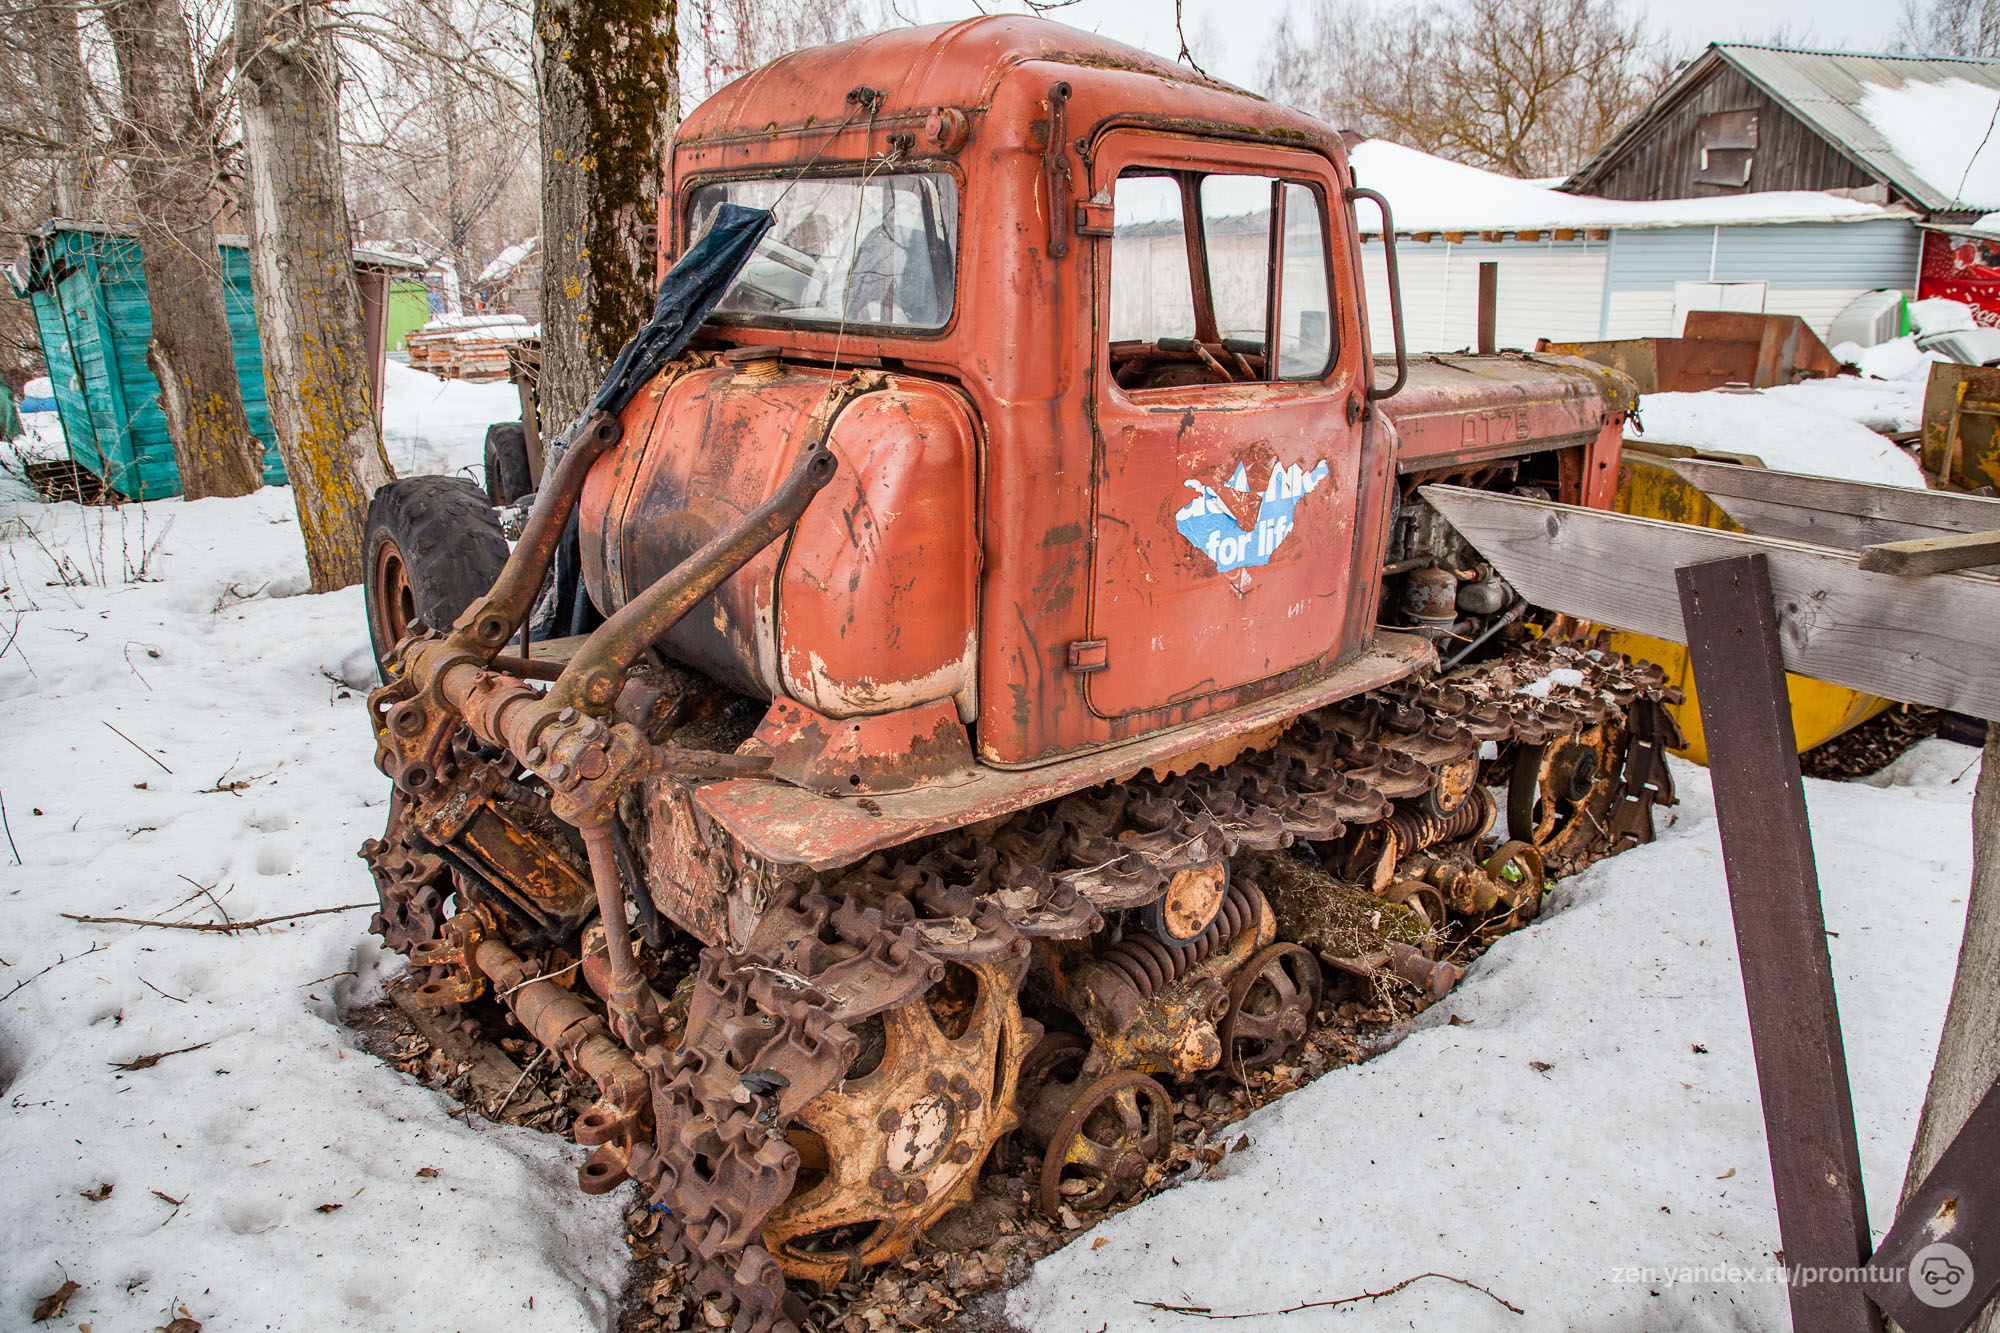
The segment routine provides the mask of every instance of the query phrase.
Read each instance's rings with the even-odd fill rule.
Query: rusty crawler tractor
[[[490,512],[426,479],[377,498],[370,605],[387,681],[370,699],[380,764],[397,789],[385,834],[364,849],[383,898],[375,927],[423,976],[422,997],[470,1023],[514,1021],[602,1091],[575,1127],[587,1191],[632,1179],[679,1224],[674,1255],[743,1330],[793,1329],[805,1291],[906,1253],[928,1224],[969,1197],[998,1139],[1018,1130],[1050,1210],[1101,1208],[1151,1183],[1173,1137],[1170,1081],[1250,1077],[1297,1054],[1327,984],[1347,978],[1439,996],[1458,978],[1438,944],[1531,917],[1544,880],[1651,836],[1651,805],[1670,800],[1659,673],[1558,633],[1428,507],[1417,488],[1435,479],[1608,505],[1631,386],[1598,366],[1547,355],[1371,360],[1355,206],[1367,198],[1326,126],[1146,54],[1041,20],[988,18],[795,53],[730,85],[682,123],[660,225],[662,271],[673,293],[741,234],[692,342],[568,433],[505,564]],[[517,647],[538,597],[561,610],[553,638]]]

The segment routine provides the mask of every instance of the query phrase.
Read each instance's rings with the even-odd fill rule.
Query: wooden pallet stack
[[[493,382],[509,378],[509,351],[517,342],[537,335],[538,327],[521,322],[457,324],[437,323],[406,335],[404,345],[412,368],[443,377],[478,382]]]

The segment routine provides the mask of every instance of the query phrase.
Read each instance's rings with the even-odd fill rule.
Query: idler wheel
[[[1225,860],[1183,870],[1172,876],[1163,896],[1142,908],[1142,918],[1148,930],[1162,943],[1172,946],[1184,945],[1194,941],[1215,921],[1227,896],[1230,883],[1229,866]]]
[[[1058,1219],[1065,1204],[1078,1212],[1102,1210],[1142,1189],[1148,1167],[1165,1159],[1173,1143],[1172,1102],[1163,1087],[1152,1078],[1128,1069],[1109,1074],[1084,1087],[1045,1148],[1041,1178],[1041,1203],[1049,1218]],[[1066,1193],[1062,1186],[1069,1181],[1083,1181],[1083,1190]]]
[[[1588,860],[1592,847],[1608,844],[1610,819],[1618,784],[1616,757],[1622,749],[1623,731],[1613,724],[1599,723],[1575,736],[1520,750],[1508,793],[1508,837],[1532,847],[1557,874]]]
[[[1464,805],[1477,783],[1480,761],[1476,756],[1439,767],[1436,784],[1421,797],[1419,804],[1423,811],[1439,819],[1446,819]]]
[[[1279,942],[1258,953],[1231,979],[1229,1012],[1220,1029],[1224,1069],[1240,1084],[1248,1085],[1250,1074],[1286,1061],[1300,1049],[1309,1033],[1321,997],[1322,978],[1317,960],[1304,947]]]
[[[1501,845],[1486,861],[1483,868],[1488,878],[1505,887],[1512,909],[1506,921],[1510,928],[1526,925],[1539,911],[1545,884],[1545,873],[1542,857],[1533,847],[1518,841],[1510,841]]]

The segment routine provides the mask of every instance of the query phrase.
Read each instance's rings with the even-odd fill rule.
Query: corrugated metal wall
[[[1498,341],[1502,347],[1532,347],[1539,336],[1561,341],[1674,335],[1676,282],[1766,282],[1766,312],[1799,315],[1821,336],[1841,309],[1862,292],[1883,288],[1914,291],[1921,235],[1907,219],[1876,222],[1618,230],[1600,242],[1417,242],[1406,237],[1398,243],[1408,344],[1416,352],[1454,351],[1476,343],[1478,263],[1487,259],[1500,263]],[[1373,241],[1363,246],[1373,344],[1382,353],[1393,347],[1382,246]]]
[[[1499,262],[1498,343],[1504,347],[1531,348],[1538,336],[1570,340],[1596,338],[1606,266],[1606,242],[1448,242],[1437,238],[1422,243],[1404,237],[1397,243],[1407,341],[1412,352],[1459,351],[1476,343],[1478,272],[1481,262]],[[1379,241],[1363,245],[1372,347],[1385,353],[1393,349],[1385,260]]]

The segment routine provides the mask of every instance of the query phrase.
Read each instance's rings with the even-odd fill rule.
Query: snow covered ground
[[[337,1014],[376,995],[397,964],[365,934],[366,907],[235,936],[68,920],[61,913],[218,922],[369,902],[374,892],[355,847],[380,829],[387,783],[373,770],[361,692],[372,678],[358,590],[311,597],[288,492],[121,509],[0,504],[0,719],[0,795],[21,863],[0,850],[0,1327],[22,1327],[38,1298],[76,1279],[62,1328],[154,1328],[180,1305],[213,1329],[604,1330],[626,1267],[617,1198],[587,1199],[573,1188],[579,1150],[550,1137],[451,1116],[453,1104],[363,1054]],[[1659,844],[1615,859],[1560,888],[1544,921],[1494,948],[1407,1041],[1372,1063],[1333,1074],[1249,1121],[1251,1144],[1216,1173],[1119,1216],[1041,1264],[1008,1308],[1030,1330],[1155,1328],[1192,1322],[1132,1304],[1135,1298],[1247,1311],[1373,1290],[1431,1268],[1486,1285],[1527,1312],[1516,1318],[1479,1293],[1429,1280],[1376,1304],[1240,1323],[1250,1328],[1740,1328],[1773,1324],[1783,1303],[1779,1285],[1614,1281],[1617,1267],[1768,1264],[1777,1232],[1706,774],[1679,766],[1684,802]],[[1973,752],[1931,742],[1888,787],[1809,783],[1874,1217],[1885,1224],[1911,1137],[1963,919]],[[391,374],[392,457],[470,463],[487,421],[513,413],[506,386],[475,391]]]
[[[1193,1329],[1206,1322],[1144,1307],[1143,1300],[1248,1313],[1379,1290],[1433,1269],[1481,1284],[1524,1310],[1518,1317],[1478,1292],[1431,1279],[1376,1303],[1231,1323],[1246,1333],[1310,1329],[1711,1330],[1785,1327],[1786,1291],[1779,1281],[1684,1280],[1666,1270],[1772,1267],[1778,1226],[1707,772],[1676,762],[1683,802],[1657,844],[1618,856],[1559,886],[1539,924],[1500,942],[1400,1046],[1371,1062],[1336,1071],[1245,1121],[1251,1147],[1224,1160],[1218,1175],[1163,1194],[1043,1261],[1008,1303],[1013,1319],[1031,1329]],[[1969,811],[1977,751],[1931,740],[1900,762],[1890,787],[1806,781],[1872,1219],[1878,1234],[1890,1223],[1949,991],[1970,871]]]
[[[1627,425],[1628,439],[1755,455],[1772,469],[1921,488],[1925,483],[1916,460],[1877,431],[1915,429],[1921,417],[1924,380],[1885,380],[1841,377],[1761,390],[1647,394],[1641,400],[1642,433]]]

